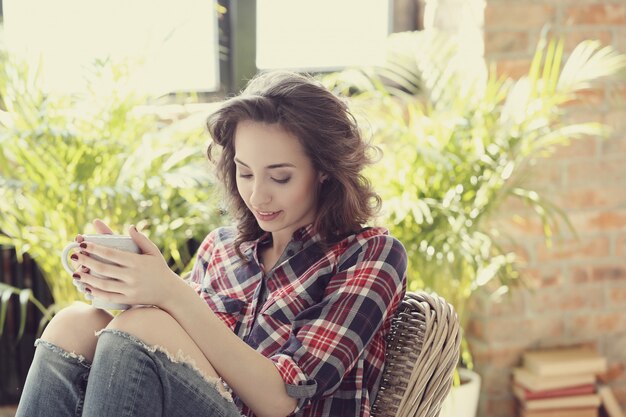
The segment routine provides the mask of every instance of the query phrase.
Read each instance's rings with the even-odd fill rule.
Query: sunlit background
[[[53,91],[76,91],[83,87],[90,70],[90,64],[96,60],[127,61],[137,66],[134,75],[140,88],[153,93],[189,91],[218,91],[221,81],[219,59],[219,4],[215,1],[197,0],[63,0],[3,0],[5,41],[8,49],[35,64],[41,64],[41,79],[46,89]],[[315,2],[304,0],[260,0],[256,6],[256,53],[254,59],[258,69],[288,68],[312,71],[336,69],[352,65],[380,63],[384,56],[384,41],[391,29],[391,6],[388,0],[319,0]],[[231,37],[238,36],[234,30]]]
[[[97,59],[118,61],[127,60],[138,65],[136,77],[143,89],[158,92],[164,91],[215,90],[219,83],[217,48],[216,8],[214,2],[202,0],[177,0],[174,8],[170,0],[60,0],[56,1],[36,0],[4,0],[4,24],[6,44],[10,50],[21,55],[32,63],[41,62],[41,77],[46,88],[51,90],[68,91],[80,89],[89,71],[89,64]]]
[[[319,0],[314,2],[303,0],[260,0],[257,6],[257,47],[256,64],[261,69],[286,68],[312,70],[327,70],[356,65],[368,65],[381,64],[384,59],[384,42],[391,29],[390,5],[388,1],[374,0]]]

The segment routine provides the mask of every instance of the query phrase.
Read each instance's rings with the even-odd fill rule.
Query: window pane
[[[390,12],[391,6],[389,0],[257,0],[257,66],[262,69],[279,68],[318,70],[329,70],[354,65],[369,65],[384,62],[384,40],[390,32]]]
[[[4,0],[4,28],[7,47],[36,63],[41,56],[43,85],[50,90],[75,91],[81,88],[88,66],[95,59],[105,59],[110,56],[114,61],[126,59],[142,63],[136,75],[143,89],[150,92],[163,93],[178,91],[215,91],[219,85],[219,72],[215,0],[68,0]]]

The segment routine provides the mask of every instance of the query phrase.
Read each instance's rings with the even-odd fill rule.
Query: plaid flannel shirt
[[[209,234],[202,243],[189,282],[220,319],[246,343],[273,361],[285,382],[288,395],[299,400],[293,415],[305,417],[369,417],[371,404],[377,393],[385,358],[386,338],[390,328],[390,321],[406,291],[406,253],[404,247],[383,228],[366,228],[322,249],[319,238],[310,225],[296,231],[273,270],[265,274],[257,256],[259,248],[272,242],[269,232],[256,241],[244,243],[240,248],[250,262],[243,262],[235,252],[234,241],[237,232],[232,228],[220,228]],[[235,400],[245,417],[255,415],[235,394]]]

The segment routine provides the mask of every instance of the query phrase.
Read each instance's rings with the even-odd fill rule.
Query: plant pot
[[[439,417],[475,417],[477,412],[481,381],[480,375],[467,369],[458,369],[461,381],[461,385],[452,387],[450,392],[444,401],[442,407]]]

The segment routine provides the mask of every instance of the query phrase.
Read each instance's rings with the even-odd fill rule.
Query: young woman
[[[208,152],[226,189],[238,227],[217,229],[209,234],[200,247],[191,277],[183,281],[169,269],[158,248],[133,226],[128,232],[141,249],[141,255],[118,251],[82,241],[80,252],[72,255],[78,267],[75,277],[87,294],[113,302],[154,307],[134,307],[116,316],[80,303],[67,308],[54,317],[37,343],[36,352],[18,409],[17,416],[61,415],[114,416],[314,416],[345,417],[368,416],[379,386],[390,320],[405,292],[406,254],[402,245],[382,228],[364,227],[378,208],[379,199],[360,172],[369,163],[368,146],[362,139],[352,116],[343,102],[308,76],[276,71],[255,77],[241,95],[228,100],[207,120],[213,141]],[[104,264],[93,259],[92,254],[110,259],[118,265]],[[94,222],[99,233],[112,233],[104,223]],[[103,281],[90,275],[92,271],[115,279]]]

